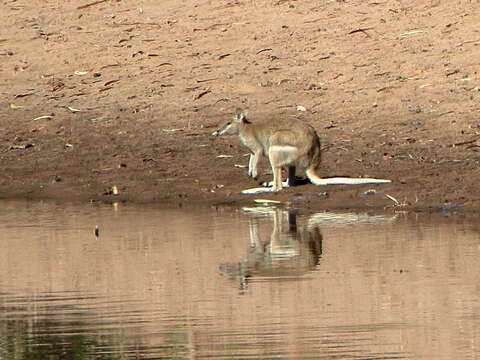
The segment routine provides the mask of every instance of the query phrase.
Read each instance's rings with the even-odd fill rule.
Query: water
[[[291,212],[266,208],[237,209],[225,208],[163,208],[155,206],[57,205],[48,203],[2,202],[0,206],[0,359],[336,359],[477,359],[480,355],[480,249],[479,226],[467,223],[462,217],[347,214]],[[95,225],[99,226],[99,238],[94,235]]]

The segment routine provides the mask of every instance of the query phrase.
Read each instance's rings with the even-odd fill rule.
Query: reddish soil
[[[316,127],[324,146],[322,176],[346,175],[390,178],[394,181],[388,185],[318,187],[308,184],[260,197],[281,200],[296,200],[303,206],[323,208],[376,207],[394,204],[385,194],[418,209],[462,203],[464,209],[480,210],[479,177],[480,121],[478,117],[480,91],[480,15],[476,1],[345,1],[241,0],[219,1],[47,0],[41,1],[5,0],[0,7],[0,162],[0,198],[13,198],[153,202],[204,201],[212,203],[251,202],[252,197],[238,194],[241,189],[258,186],[237,164],[247,164],[246,152],[235,137],[216,138],[210,135],[219,121],[231,116],[236,107],[247,108],[252,120],[294,115]],[[272,178],[265,161],[262,181]],[[377,191],[375,195],[362,196],[369,188]],[[117,187],[119,195],[111,194],[112,185]],[[234,157],[217,158],[222,154]]]

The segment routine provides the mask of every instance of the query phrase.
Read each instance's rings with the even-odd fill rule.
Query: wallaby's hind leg
[[[282,187],[286,187],[295,186],[296,184],[296,167],[294,166],[288,166],[288,177],[286,181],[282,181]],[[273,180],[271,181],[262,183],[262,186],[268,187],[272,187],[274,186],[274,182]]]
[[[288,176],[287,183],[288,181],[288,186],[295,186],[296,184],[296,167],[292,165],[291,164],[288,168]]]
[[[272,168],[273,176],[273,181],[262,185],[271,186],[266,188],[257,188],[247,189],[242,191],[243,194],[256,194],[266,192],[273,192],[280,191],[285,186],[289,186],[289,183],[294,184],[295,182],[295,166],[291,165],[295,163],[298,157],[298,151],[295,146],[287,145],[271,145],[269,149],[268,156]],[[282,181],[282,167],[288,167],[289,172],[288,179],[284,184]],[[255,160],[251,159],[249,163],[249,168],[255,169],[254,164]]]
[[[282,190],[283,186],[282,179],[282,168],[280,167],[273,168],[272,166],[273,174],[273,191],[278,191]]]
[[[291,165],[296,160],[298,151],[296,147],[292,146],[280,145],[272,145],[269,150],[269,158],[273,173],[273,191],[280,191],[283,186],[281,172],[282,167],[287,166],[289,171],[287,183],[294,182],[295,172],[295,166]]]

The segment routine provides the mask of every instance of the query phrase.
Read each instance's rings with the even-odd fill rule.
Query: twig
[[[371,36],[365,31],[370,30],[373,28],[371,27],[368,28],[361,28],[355,29],[349,32],[348,35],[353,34],[358,32],[362,32],[363,33],[368,37],[370,38]]]
[[[377,92],[382,92],[382,91],[394,88],[394,86],[387,86],[377,89]]]
[[[108,81],[103,85],[107,87],[108,86],[116,82],[120,81],[120,79],[116,79]]]
[[[456,112],[454,111],[448,111],[438,114],[438,117],[449,114]]]
[[[480,139],[478,138],[474,138],[476,139],[461,142],[452,144],[450,145],[447,146],[449,147],[454,147],[464,145],[470,144],[474,143]]]
[[[267,51],[272,51],[272,48],[263,48],[259,50],[258,50],[256,54],[258,55],[259,54],[262,52]]]
[[[17,98],[20,98],[33,95],[36,93],[34,92],[30,92],[28,93],[23,93],[17,94],[13,97]]]
[[[101,92],[109,90],[113,88],[113,86],[110,86],[106,87],[99,89],[99,92]]]
[[[218,100],[213,104],[216,104],[223,101],[223,102],[227,102],[232,101],[228,98],[222,98]]]
[[[230,53],[226,53],[226,54],[219,55],[217,58],[217,60],[220,60],[227,57],[231,55]]]
[[[118,63],[114,64],[110,64],[102,66],[100,69],[103,69],[111,67],[116,67],[121,65]]]
[[[198,94],[194,97],[194,100],[198,100],[199,99],[205,95],[211,92],[211,90],[207,89],[203,91]]]
[[[462,46],[462,45],[470,43],[476,43],[480,42],[480,39],[475,39],[477,40],[469,40],[461,42],[456,45],[456,47]]]
[[[459,69],[455,69],[453,70],[447,71],[445,75],[448,77],[449,76],[459,73],[460,71]]]
[[[130,23],[114,23],[111,25],[118,26],[131,26],[142,25],[155,26],[162,27],[162,25],[158,23],[150,22],[132,22]]]
[[[77,11],[78,10],[84,9],[95,5],[97,5],[108,1],[106,0],[98,0],[96,1],[82,5],[77,7]]]
[[[206,79],[196,80],[197,83],[201,83],[206,82],[217,80],[219,78],[210,78]]]

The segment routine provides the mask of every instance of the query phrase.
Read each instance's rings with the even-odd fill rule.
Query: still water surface
[[[480,228],[457,217],[408,216],[322,213],[312,214],[268,208],[233,209],[229,208],[164,208],[152,206],[57,205],[50,203],[2,202],[0,206],[0,359],[363,359],[475,359],[480,357]],[[94,234],[95,224],[100,230],[98,239]]]

